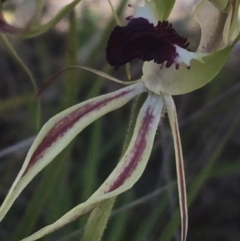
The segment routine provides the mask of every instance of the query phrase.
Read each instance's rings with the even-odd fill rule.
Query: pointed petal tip
[[[112,93],[97,97],[91,99],[67,109],[50,119],[43,127],[31,147],[28,153],[21,170],[20,171],[0,209],[0,217],[2,220],[16,199],[22,191],[36,175],[58,155],[72,140],[79,133],[87,126],[100,117],[124,105],[137,95],[145,91],[146,90],[143,83],[136,83],[136,84],[123,88]]]

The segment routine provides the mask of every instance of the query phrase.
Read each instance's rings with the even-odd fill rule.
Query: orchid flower
[[[203,0],[197,7],[194,14],[202,30],[200,43],[196,52],[188,50],[188,41],[179,35],[166,20],[172,8],[167,2],[164,8],[164,1],[146,1],[144,7],[136,7],[136,15],[128,17],[128,23],[125,27],[116,26],[110,35],[106,51],[109,64],[117,68],[137,58],[144,61],[142,77],[136,81],[123,82],[99,71],[85,67],[81,68],[95,73],[103,77],[127,86],[114,92],[90,99],[65,110],[50,119],[42,128],[31,147],[20,171],[0,209],[0,220],[2,220],[16,199],[29,182],[65,148],[77,134],[94,121],[104,115],[123,106],[132,99],[144,92],[149,94],[139,112],[131,140],[126,151],[113,171],[100,187],[84,202],[78,205],[55,222],[24,239],[24,241],[31,241],[36,240],[60,228],[96,207],[105,200],[116,196],[131,188],[141,176],[147,164],[151,153],[156,132],[164,108],[166,108],[172,132],[174,145],[181,216],[181,240],[185,241],[187,236],[188,220],[184,167],[181,144],[176,111],[171,95],[178,95],[193,91],[208,83],[216,76],[223,66],[230,52],[239,39],[239,34],[237,20],[237,13],[240,1],[222,1],[227,4],[220,4],[221,1],[209,1]]]

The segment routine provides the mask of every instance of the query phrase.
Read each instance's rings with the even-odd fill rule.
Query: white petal
[[[142,174],[144,170],[150,155],[152,148],[157,126],[158,126],[160,119],[163,107],[163,102],[162,97],[150,93],[142,108],[138,116],[137,121],[132,139],[126,152],[116,168],[93,196],[97,196],[107,192],[113,188],[113,183],[120,182],[119,178],[120,174],[129,176],[125,181],[124,185],[117,190],[113,191],[117,193],[122,192],[126,190],[126,184],[128,189],[133,186],[133,185],[139,178]],[[130,169],[128,173],[123,174],[126,169]],[[130,174],[134,169],[134,175]],[[135,169],[132,165],[136,164]]]
[[[34,241],[60,228],[73,221],[80,216],[88,212],[99,204],[100,202],[118,195],[123,192],[131,188],[141,176],[145,168],[152,150],[153,143],[157,127],[159,123],[161,114],[163,107],[163,101],[161,97],[154,95],[149,95],[140,111],[131,141],[126,152],[119,162],[116,167],[107,179],[93,195],[85,202],[77,206],[63,216],[58,220],[52,224],[47,226],[21,241]]]
[[[134,97],[139,94],[145,91],[145,89],[142,83],[138,83],[124,88],[109,94],[94,98],[69,108],[53,117],[45,124],[36,138],[29,151],[21,169],[8,194],[0,208],[0,220],[2,220],[7,212],[10,208],[15,200],[32,179],[62,151],[72,140],[79,133],[86,127],[94,121],[107,113],[124,105]]]

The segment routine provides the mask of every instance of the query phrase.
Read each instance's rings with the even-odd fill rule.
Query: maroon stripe
[[[104,99],[95,103],[90,103],[80,107],[57,122],[43,139],[34,152],[31,158],[28,166],[26,169],[24,175],[28,170],[28,169],[36,163],[44,154],[46,150],[52,146],[52,144],[56,142],[59,138],[63,137],[66,132],[71,128],[73,127],[75,123],[79,121],[82,117],[93,111],[101,108],[106,105],[111,101],[118,98],[123,96],[129,93],[132,90],[127,90],[122,92],[117,95],[110,97]]]
[[[148,133],[149,129],[154,117],[150,108],[151,107],[148,107],[147,112],[143,120],[142,125],[139,131],[138,135],[136,139],[136,143],[133,150],[132,149],[133,155],[132,159],[131,161],[118,176],[118,177],[105,193],[111,192],[121,186],[125,181],[132,173],[141,159],[145,148],[146,146],[146,137]]]

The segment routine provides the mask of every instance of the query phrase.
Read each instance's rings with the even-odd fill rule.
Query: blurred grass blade
[[[12,45],[8,40],[6,36],[6,35],[0,33],[0,35],[4,43],[9,51],[13,56],[17,62],[21,65],[24,70],[29,78],[31,83],[33,87],[33,89],[35,93],[35,96],[38,92],[38,88],[35,80],[31,71],[30,70],[23,61],[15,50]],[[36,100],[37,104],[36,117],[36,129],[39,129],[40,125],[41,113],[41,107],[40,100]]]
[[[125,212],[119,213],[115,219],[113,217],[113,219],[110,225],[111,225],[111,228],[109,230],[110,232],[106,240],[117,241],[123,240],[124,238],[125,231],[127,230],[127,226],[129,218],[131,217],[132,213],[131,211],[127,211],[129,212]],[[128,204],[132,202],[134,198],[134,192],[135,191],[131,190],[129,191],[123,195],[122,195],[120,199],[123,200],[125,204]]]
[[[108,199],[101,204],[95,208],[94,208],[89,217],[87,223],[85,227],[85,231],[82,239],[80,240],[83,241],[97,241],[101,240],[101,236],[103,232],[104,231],[109,217],[109,213],[110,213],[113,207],[115,199]],[[92,228],[92,227],[95,227],[94,232]]]
[[[169,201],[168,197],[165,193],[161,195],[161,198],[154,209],[150,210],[151,211],[146,218],[141,224],[138,231],[132,239],[132,241],[144,241],[148,240],[148,234],[150,237],[152,233],[150,232],[154,230],[154,225],[159,225],[159,219],[166,209]]]
[[[30,201],[28,202],[26,211],[21,219],[19,224],[14,232],[13,237],[10,241],[17,241],[21,240],[24,236],[28,235],[33,231],[36,224],[40,216],[40,214],[46,212],[46,208],[45,203],[49,204],[51,195],[56,193],[56,185],[60,186],[58,175],[62,174],[62,170],[65,169],[66,162],[59,162],[55,166],[56,162],[51,164],[50,164],[48,169],[44,170],[42,178],[40,183],[38,187],[34,191],[34,195]],[[59,159],[62,158],[66,161],[65,156],[65,152],[60,155]],[[62,186],[59,188],[63,188]],[[65,209],[68,207],[64,207]],[[66,197],[66,192],[65,195]]]
[[[66,63],[66,68],[69,66],[76,66],[77,64],[77,56],[79,47],[78,44],[77,24],[76,19],[76,14],[74,10],[72,10],[68,16],[69,20],[69,29],[67,37],[66,46],[66,51],[65,55]],[[77,94],[79,91],[81,87],[81,80],[77,74],[73,71],[67,71],[64,76],[65,77],[64,86],[64,93],[62,103],[62,108],[66,108],[70,106],[75,104],[77,100]],[[71,84],[69,83],[71,80]]]
[[[235,117],[234,121],[227,130],[222,132],[222,134],[220,138],[218,136],[218,144],[209,157],[208,163],[207,164],[199,173],[194,179],[192,184],[191,185],[188,196],[188,205],[190,206],[193,202],[199,192],[201,187],[203,186],[210,176],[216,165],[216,163],[217,159],[218,159],[227,143],[227,141],[234,131],[239,124],[240,118],[240,114],[236,115],[234,114],[237,113],[236,108],[237,107],[231,109],[233,110],[230,110],[231,114],[226,114],[226,119],[228,122],[228,118],[232,113]],[[177,212],[172,218],[172,219],[167,225],[164,231],[158,240],[161,241],[163,240],[168,241],[172,240],[172,239],[174,232],[179,224],[179,213]],[[221,127],[218,128],[221,129]]]
[[[27,32],[22,33],[22,37],[24,38],[28,38],[35,37],[42,34],[46,32],[50,29],[54,27],[61,19],[71,12],[74,8],[81,0],[76,0],[74,1],[73,1],[69,4],[68,4],[60,10],[58,14],[52,19],[48,22],[47,23],[40,26],[26,31]]]

